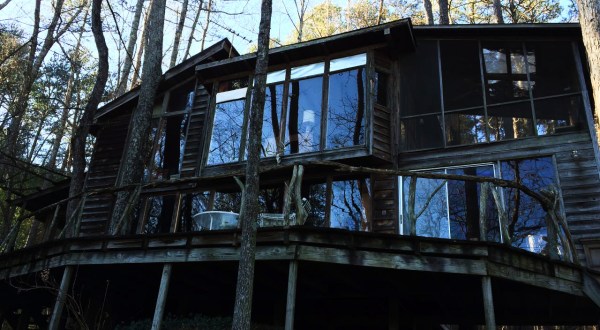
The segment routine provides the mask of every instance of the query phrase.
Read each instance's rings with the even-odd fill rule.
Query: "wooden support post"
[[[172,264],[168,263],[164,264],[157,300],[151,328],[153,330],[159,330],[161,326],[168,290],[172,269]]]
[[[50,322],[48,329],[51,330],[55,330],[59,329],[59,326],[67,295],[69,289],[71,284],[71,280],[73,272],[73,266],[66,266],[64,270],[56,301],[54,307]]]
[[[480,185],[480,201],[479,199],[480,212],[479,217],[480,241],[487,241],[487,205],[488,195],[490,188],[490,184],[486,182]]]
[[[294,327],[294,319],[295,309],[296,291],[297,279],[298,263],[296,260],[292,260],[289,265],[288,282],[287,294],[286,313],[285,326],[285,330],[292,330]]]
[[[492,291],[491,278],[490,276],[482,276],[482,287],[484,308],[486,327],[487,330],[496,329],[495,315]]]

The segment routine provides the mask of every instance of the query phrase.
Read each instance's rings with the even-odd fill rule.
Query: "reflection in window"
[[[332,182],[332,189],[331,206],[329,214],[330,223],[330,227],[335,228],[340,228],[357,231],[364,231],[368,230],[368,225],[367,210],[370,206],[370,200],[369,181],[365,179],[355,180],[336,181]]]
[[[238,213],[240,212],[242,197],[241,192],[234,192],[230,193],[220,192],[215,192],[214,204],[212,210],[219,211],[224,211]]]
[[[420,236],[459,239],[476,239],[480,237],[479,214],[480,185],[476,182],[451,180],[417,178],[415,194],[414,216],[416,220],[416,234]],[[499,241],[500,237],[497,211],[494,204],[493,197],[489,194],[487,204],[487,239],[491,241]],[[491,164],[482,166],[457,168],[442,170],[436,172],[444,174],[470,175],[494,177],[494,168]],[[410,177],[404,177],[403,182],[403,195],[404,225],[403,232],[406,234],[410,232],[410,221],[411,215],[407,214],[409,198]]]
[[[329,89],[327,123],[327,134],[326,145],[328,149],[339,148],[364,144],[365,138],[365,75],[364,68],[358,68],[358,69],[330,74]]]
[[[484,142],[486,141],[485,117],[481,115],[472,114],[468,111],[460,112],[447,113],[445,117],[445,125],[447,145],[451,145],[474,144]]]
[[[157,129],[158,135],[156,139],[155,149],[152,160],[153,162],[152,167],[151,180],[169,180],[171,176],[179,174],[181,169],[184,153],[189,114],[185,113],[180,115],[166,117],[162,119],[161,126]]]
[[[292,81],[289,85],[289,101],[285,147],[285,153],[287,154],[311,152],[319,150],[320,140],[321,105],[322,103],[322,76],[296,81]]]
[[[278,84],[276,85],[269,85],[265,90],[265,102],[263,118],[263,122],[261,142],[261,157],[272,157],[276,155],[278,142],[280,134],[280,123],[284,84]]]
[[[147,212],[145,224],[141,233],[149,234],[158,233],[168,233],[170,230],[171,223],[175,202],[175,195],[164,195],[162,196],[152,196],[147,198],[146,205]]]
[[[216,104],[213,126],[213,129],[209,148],[207,164],[209,165],[229,163],[237,161],[239,156],[243,125],[245,100],[239,100],[229,101]]]
[[[529,196],[516,189],[505,189],[505,196],[507,204],[508,220],[508,231],[512,241],[513,246],[519,247],[537,253],[549,253],[546,249],[546,245],[548,241],[547,234],[546,213],[538,202]],[[502,178],[509,180],[514,180],[537,192],[553,190],[556,190],[556,180],[554,166],[551,157],[542,158],[508,161],[501,162]]]
[[[310,184],[307,189],[303,186],[302,196],[307,199],[311,207],[306,222],[306,224],[310,226],[321,227],[325,225],[325,219],[327,211],[327,183],[319,183],[317,184]]]

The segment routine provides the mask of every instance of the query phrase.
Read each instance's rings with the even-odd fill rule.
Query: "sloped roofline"
[[[168,70],[162,75],[161,82],[159,86],[159,92],[172,84],[189,78],[194,75],[194,67],[202,63],[233,57],[239,56],[239,53],[227,38],[223,39]],[[96,120],[131,102],[136,101],[139,93],[139,85],[119,97],[111,101],[99,108],[95,116]]]
[[[412,23],[409,17],[391,22],[312,40],[270,49],[269,54],[269,66],[284,64],[309,58],[322,56],[380,44],[399,45],[410,51],[414,50],[416,43],[412,31]],[[256,62],[256,52],[245,55],[214,62],[197,65],[196,70],[197,74],[204,79],[209,79],[228,74],[253,70]]]

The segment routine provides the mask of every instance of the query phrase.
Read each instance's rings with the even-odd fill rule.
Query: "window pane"
[[[286,69],[282,70],[271,72],[267,74],[267,78],[266,83],[268,84],[272,84],[280,82],[283,82],[285,79],[286,73]]]
[[[488,43],[483,45],[484,67],[484,72],[486,84],[486,90],[487,104],[490,105],[514,101],[518,100],[529,99],[529,84],[527,78],[527,71],[525,58],[523,51],[522,44],[506,44],[498,45],[497,43],[491,44]],[[523,110],[530,113],[532,109],[528,108]]]
[[[330,60],[330,72],[338,71],[354,67],[362,66],[366,65],[367,57],[366,59],[366,54],[359,54],[357,55],[335,59]]]
[[[572,96],[569,96],[539,100],[534,101],[534,105],[536,113],[536,127],[538,135],[542,135],[553,134],[561,130],[576,127],[581,125],[580,119],[580,115],[583,105],[581,99],[581,95],[576,95]]]
[[[528,61],[533,68],[531,78],[533,84],[533,98],[577,92],[581,91],[580,90],[571,42],[553,41],[551,42],[538,42],[526,43],[527,50],[532,54],[528,56]]]
[[[304,152],[318,151],[320,143],[320,131],[321,115],[322,93],[322,76],[291,82],[289,88],[289,105],[287,122],[289,127],[286,132],[285,151],[286,154]]]
[[[321,63],[315,63],[299,67],[292,68],[291,71],[291,79],[298,79],[316,75],[322,75],[324,72],[324,62],[319,62]]]
[[[182,198],[182,202],[181,206],[179,231],[186,232],[190,231],[195,230],[193,222],[193,216],[199,213],[204,212],[208,210],[210,194],[209,192],[203,192],[199,193],[186,194]]]
[[[245,100],[237,100],[216,104],[215,111],[213,128],[208,155],[207,165],[220,164],[234,162],[238,160],[243,124]]]
[[[401,125],[400,132],[402,143],[402,150],[411,150],[432,148],[443,147],[443,125],[441,115],[433,115],[429,116],[426,116],[401,120]]]
[[[448,200],[451,238],[456,239],[479,239],[480,235],[479,216],[480,212],[479,199],[481,187],[479,183],[471,181],[460,181],[452,180],[448,182]],[[499,237],[498,214],[494,202],[492,194],[489,193],[487,203],[487,239],[493,241],[499,241]],[[494,177],[493,165],[474,167],[450,169],[446,170],[448,174],[469,175],[488,177]]]
[[[242,195],[240,192],[227,193],[221,192],[216,192],[215,195],[214,205],[212,210],[219,211],[225,211],[230,212],[239,213],[241,205]]]
[[[365,143],[365,75],[364,68],[358,68],[358,69],[331,74],[329,82],[329,102],[327,118],[327,132],[326,147],[330,149],[346,147],[356,145],[361,145]]]
[[[278,186],[273,188],[264,188],[259,191],[259,198],[260,212],[265,213],[283,213],[283,208],[284,190]]]
[[[488,125],[490,141],[496,141],[526,137],[533,135],[533,119],[529,100],[525,100],[527,101],[488,107]]]
[[[454,145],[473,144],[486,142],[486,135],[485,118],[482,113],[483,109],[477,109],[474,111],[467,111],[459,113],[445,113],[446,136],[447,146]]]
[[[283,84],[279,84],[277,85],[269,85],[265,90],[265,102],[263,118],[263,123],[261,143],[262,144],[261,157],[271,157],[276,155],[277,151],[277,146],[280,134],[280,127],[281,111],[283,95]]]
[[[400,89],[402,92],[400,96],[401,102],[400,111],[402,116],[409,116],[421,114],[426,114],[441,113],[441,105],[438,58],[437,45],[437,41],[420,41],[416,52],[403,55],[400,59]]]
[[[336,181],[332,182],[332,196],[330,214],[330,227],[335,228],[341,228],[358,231],[363,231],[368,230],[367,210],[370,206],[370,201],[369,180],[364,179],[358,180]]]
[[[507,210],[508,218],[508,229],[513,245],[534,252],[546,254],[547,233],[545,217],[546,213],[538,202],[527,195],[516,189],[507,188],[505,191],[505,196],[508,206]],[[552,159],[551,157],[542,158],[510,161],[501,162],[502,178],[508,180],[515,180],[533,190],[539,192],[545,190],[557,190],[556,186],[555,171]]]
[[[175,195],[167,195],[165,196],[153,196],[148,198],[147,200],[149,204],[148,217],[142,233],[169,233],[174,208],[175,200]]]
[[[302,190],[302,196],[307,196],[305,197],[308,201],[310,206],[310,210],[305,224],[320,227],[325,224],[326,207],[327,195],[327,183],[315,183],[308,185],[303,185]]]
[[[450,224],[448,220],[447,187],[446,180],[417,178],[415,197],[414,215],[416,217],[416,234],[419,236],[445,238],[450,238]],[[404,233],[409,235],[411,225],[410,220],[411,216],[408,212],[410,177],[403,177],[403,186]]]
[[[229,101],[239,99],[245,98],[247,93],[247,88],[240,88],[242,89],[228,90],[230,91],[221,92],[217,93],[216,98],[216,103],[220,103]]]
[[[444,105],[446,111],[474,107],[479,107],[483,106],[483,101],[478,43],[475,41],[441,41],[440,46],[442,69],[443,85]]]

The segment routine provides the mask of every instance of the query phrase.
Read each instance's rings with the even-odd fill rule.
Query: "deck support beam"
[[[296,299],[297,274],[298,270],[298,261],[292,259],[289,264],[288,280],[287,297],[286,307],[285,330],[293,330],[294,326],[295,303]]]
[[[169,284],[172,271],[172,264],[166,263],[165,265],[164,263],[161,279],[159,290],[157,298],[156,305],[151,328],[153,330],[159,330],[161,326],[163,316],[166,302],[166,298],[168,293]]]
[[[486,328],[487,330],[496,329],[496,325],[494,307],[492,291],[491,276],[482,276],[482,284],[483,298],[485,318]]]
[[[59,288],[56,300],[53,311],[48,329],[51,330],[58,330],[61,318],[63,312],[68,290],[69,290],[71,284],[71,280],[74,266],[66,266],[63,272],[61,283]]]

